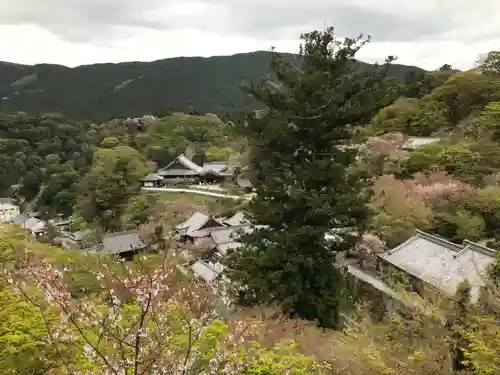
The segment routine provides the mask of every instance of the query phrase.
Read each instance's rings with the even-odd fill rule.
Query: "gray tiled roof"
[[[211,171],[217,173],[226,171],[228,168],[228,164],[223,162],[210,162],[208,163],[204,163],[202,169],[202,173],[205,172]]]
[[[187,234],[188,232],[192,232],[197,230],[203,226],[209,218],[209,215],[199,211],[197,211],[188,219],[182,223],[177,226],[177,230]]]
[[[142,181],[149,182],[160,181],[164,178],[162,177],[152,173],[142,178]]]
[[[46,222],[37,218],[31,217],[22,223],[22,227],[31,231],[35,233],[43,231],[46,225]]]
[[[248,223],[248,220],[246,218],[245,213],[241,212],[238,212],[233,215],[233,216],[229,218],[224,221],[225,223],[231,226],[235,226],[244,224]]]
[[[136,231],[128,231],[122,232],[108,234],[102,238],[102,245],[98,247],[98,251],[103,253],[112,254],[118,254],[129,251],[134,250],[141,250],[147,247],[140,239]]]
[[[496,252],[492,250],[467,241],[462,245],[458,245],[438,237],[418,231],[415,235],[397,247],[385,253],[379,255],[382,259],[404,271],[437,288],[448,294],[454,294],[458,285],[463,281],[467,279],[471,286],[471,300],[478,301],[480,287],[484,285],[484,273],[488,266],[496,260]]]
[[[238,238],[240,232],[244,233],[248,233],[251,231],[251,227],[248,223],[243,225],[235,226],[219,228],[211,232],[211,236],[216,244],[220,244],[224,243],[233,242]]]
[[[215,223],[213,227],[224,227],[224,225],[218,220],[212,216],[199,211],[196,211],[190,218],[176,227],[179,234],[184,235],[190,236],[194,236],[198,237],[207,235],[210,233],[201,233],[195,234],[199,231],[211,220]]]
[[[252,228],[249,224],[223,228],[219,228],[211,231],[210,235],[215,244],[218,251],[221,255],[225,255],[229,249],[233,249],[237,248],[241,246],[241,244],[238,240],[239,234],[246,234],[251,232]]]
[[[163,169],[158,171],[157,174],[162,177],[181,176],[197,176],[200,174],[197,172],[192,170],[178,169],[174,169]]]
[[[198,276],[205,280],[207,282],[212,282],[218,278],[221,272],[214,267],[211,266],[205,262],[201,260],[200,260],[196,262],[191,266],[192,271]]]
[[[160,169],[156,174],[160,176],[168,176],[179,175],[194,176],[198,175],[202,172],[203,168],[190,160],[184,154],[180,154],[178,157],[165,167]],[[178,163],[186,169],[174,168],[170,168]]]
[[[180,154],[171,164],[175,163],[176,161],[180,163],[186,167],[187,168],[199,173],[201,172],[203,168],[192,161],[183,154]]]

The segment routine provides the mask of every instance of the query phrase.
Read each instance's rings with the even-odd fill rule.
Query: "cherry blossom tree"
[[[230,319],[231,308],[222,284],[206,285],[192,282],[177,270],[178,261],[174,255],[168,255],[152,269],[147,264],[147,259],[142,255],[134,264],[116,263],[100,257],[97,261],[99,266],[91,271],[101,286],[99,292],[85,295],[80,298],[72,298],[67,276],[73,271],[70,264],[61,269],[44,260],[34,263],[27,258],[16,270],[8,271],[10,287],[18,291],[28,302],[38,310],[47,331],[47,341],[60,356],[61,364],[57,374],[133,375],[144,374],[148,375],[239,374],[254,366],[261,366],[260,357],[265,353],[256,340],[263,323],[257,318]],[[293,367],[315,369],[315,364],[306,357],[294,357],[284,344],[275,350],[283,350],[288,359],[279,363],[283,371],[295,371]],[[77,351],[71,356],[78,359],[77,363],[64,355],[63,348],[72,347]]]
[[[399,132],[392,133],[388,133],[383,135],[370,137],[367,141],[360,146],[357,160],[358,167],[367,171],[373,175],[378,175],[386,173],[386,171],[391,170],[394,168],[393,164],[398,160],[401,155],[401,149],[406,140],[405,135]]]
[[[374,266],[375,264],[376,255],[386,250],[387,246],[385,242],[377,235],[373,233],[364,233],[356,245],[356,250],[359,257],[361,265],[363,268],[367,266]]]
[[[373,160],[383,155],[388,155],[397,151],[401,149],[404,144],[406,140],[405,135],[399,132],[395,132],[393,133],[389,133],[379,136],[370,137],[362,146],[360,149],[360,154],[369,160]]]
[[[469,206],[473,201],[477,200],[477,191],[471,186],[455,179],[446,173],[440,171],[427,174],[419,173],[411,180],[399,180],[389,175],[380,176],[373,185],[373,196],[371,205],[375,212],[374,225],[381,237],[388,242],[389,246],[394,246],[412,235],[415,229],[427,230],[432,228],[436,216],[442,214],[457,216],[457,212]]]
[[[450,175],[442,171],[438,171],[429,174],[419,173],[416,174],[413,180],[406,180],[405,184],[409,190],[413,191],[416,195],[420,197],[425,201],[434,206],[453,203],[460,201],[464,201],[474,195],[474,190],[470,185],[455,179]]]

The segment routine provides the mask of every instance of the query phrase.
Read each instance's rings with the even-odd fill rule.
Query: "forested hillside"
[[[169,111],[198,112],[213,112],[221,115],[256,108],[257,102],[240,90],[239,85],[244,81],[260,81],[269,71],[269,53],[264,51],[250,53],[206,58],[196,57],[181,57],[149,62],[131,62],[115,64],[98,64],[68,68],[63,66],[43,64],[32,66],[0,63],[0,112],[10,112],[24,111],[31,114],[56,112],[74,120],[107,120],[113,118],[123,118],[149,114],[162,115]],[[408,72],[423,72],[419,68],[395,64],[391,69],[391,75],[402,80]],[[361,63],[361,69],[369,69],[371,65]]]
[[[376,232],[393,247],[406,239],[417,229],[435,233],[456,242],[466,239],[483,242],[498,249],[500,237],[499,227],[500,177],[500,146],[498,141],[500,132],[500,67],[497,53],[491,53],[482,67],[464,72],[454,72],[446,78],[444,82],[419,99],[402,97],[379,111],[368,125],[359,130],[365,142],[361,149],[361,167],[370,170],[376,177],[371,205],[376,214],[372,223]],[[419,147],[405,150],[405,140],[410,136],[431,136],[437,141],[423,144]]]
[[[140,160],[141,165],[147,165],[148,170],[140,170],[133,181],[127,181],[128,185],[138,184],[139,180],[147,171],[167,164],[179,154],[188,151],[197,162],[220,160],[226,160],[245,151],[245,140],[234,134],[231,123],[225,123],[214,115],[185,115],[180,113],[154,120],[146,119],[138,121],[117,119],[96,124],[85,122],[75,122],[58,115],[46,115],[32,116],[21,114],[0,116],[0,196],[15,196],[22,202],[28,202],[41,192],[35,208],[48,215],[61,214],[71,217],[78,196],[86,194],[87,188],[78,187],[90,171],[96,155],[107,155],[102,162],[108,173],[115,158],[127,160],[133,154],[132,160]],[[111,197],[115,193],[110,191]]]

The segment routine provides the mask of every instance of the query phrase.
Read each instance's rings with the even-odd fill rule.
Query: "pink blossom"
[[[40,308],[41,314],[46,314],[38,299],[27,290],[28,283],[44,293],[45,299],[59,316],[59,320],[51,320],[44,315],[49,341],[55,348],[63,344],[77,349],[88,362],[100,369],[92,374],[121,374],[134,373],[131,369],[137,369],[138,373],[183,375],[205,360],[206,374],[239,373],[244,367],[244,360],[232,358],[238,347],[255,335],[259,326],[258,321],[246,320],[227,321],[217,313],[217,304],[222,300],[207,291],[203,285],[181,280],[176,268],[177,258],[168,256],[163,262],[149,271],[139,258],[139,265],[105,263],[103,259],[97,268],[92,270],[96,279],[101,285],[99,293],[78,298],[73,298],[63,272],[45,261],[35,265],[27,262],[9,276],[13,286],[23,293],[29,301]],[[221,341],[206,340],[221,331]],[[69,369],[71,373],[79,373],[78,369]]]
[[[367,254],[374,254],[383,252],[386,248],[386,243],[382,240],[376,234],[370,233],[364,233],[361,237],[357,245],[358,250],[364,251]]]

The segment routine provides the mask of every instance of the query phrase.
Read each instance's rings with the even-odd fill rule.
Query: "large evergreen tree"
[[[315,31],[302,36],[303,43],[296,61],[285,61],[280,54],[274,54],[271,65],[276,80],[246,87],[249,94],[267,106],[266,113],[250,117],[242,128],[253,148],[253,168],[256,173],[257,196],[249,205],[254,223],[262,226],[244,239],[245,245],[228,257],[227,264],[230,276],[240,287],[237,292],[241,302],[254,303],[279,303],[289,315],[317,321],[322,327],[336,327],[339,323],[339,311],[343,285],[342,276],[335,264],[335,253],[352,249],[356,238],[345,234],[343,241],[326,239],[324,234],[334,229],[354,228],[350,232],[361,233],[369,215],[363,187],[365,180],[353,167],[355,151],[342,147],[352,136],[356,125],[367,122],[380,107],[387,103],[384,77],[386,69],[380,66],[376,72],[364,72],[358,68],[355,55],[367,41],[361,38],[340,41],[335,38],[333,27],[323,31]]]

